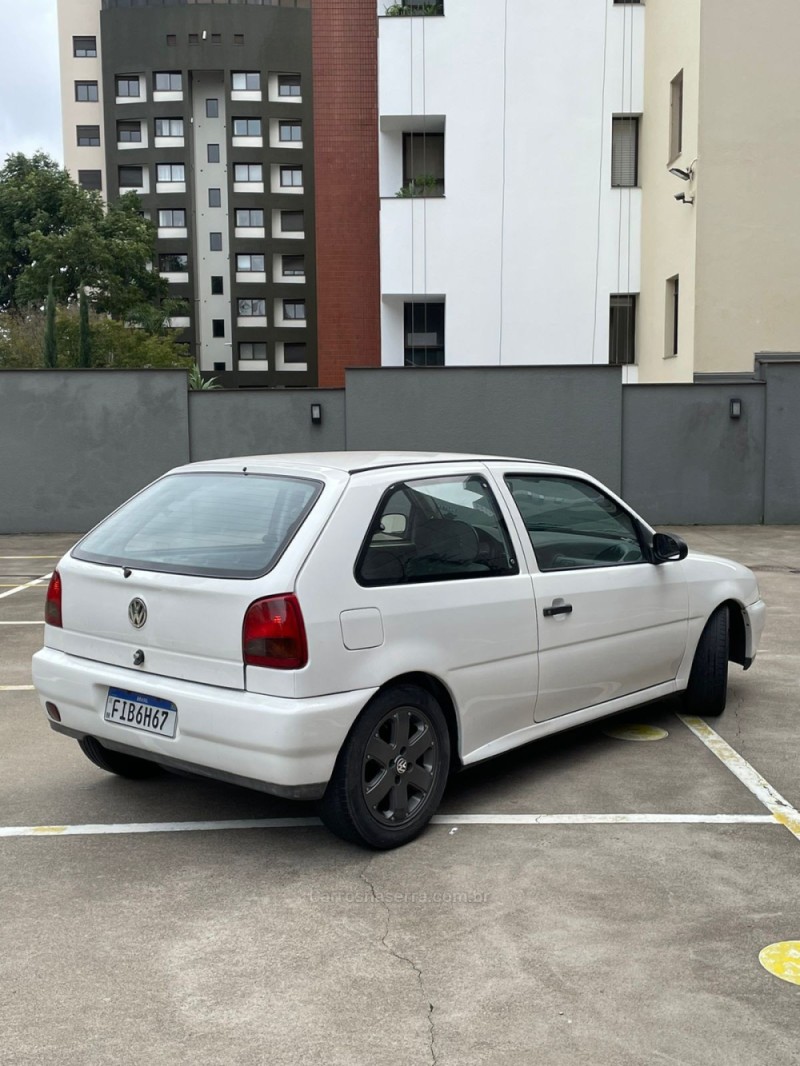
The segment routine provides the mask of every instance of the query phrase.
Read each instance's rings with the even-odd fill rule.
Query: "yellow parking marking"
[[[631,724],[603,730],[604,735],[613,739],[641,742],[663,740],[669,736],[669,732],[661,728],[645,724]]]
[[[51,573],[48,573],[38,578],[32,580],[26,583],[13,587],[9,590],[0,594],[0,599],[6,598],[26,589],[34,587],[47,580],[51,577]]]
[[[432,818],[432,825],[451,826],[478,826],[615,825],[629,824],[652,825],[715,825],[776,826],[775,820],[770,815],[624,814],[470,814],[436,815]],[[58,826],[20,826],[0,827],[0,838],[40,836],[45,835],[111,835],[183,832],[298,828],[322,826],[321,819],[314,817],[285,817],[281,818],[201,821],[138,823],[93,824]]]
[[[757,772],[750,764],[701,718],[693,716],[678,715],[678,717],[741,782],[749,789],[770,812],[774,820],[789,830],[800,841],[800,813]]]
[[[800,985],[800,941],[785,941],[771,944],[761,950],[759,954],[759,961],[766,970],[780,979],[793,984]]]

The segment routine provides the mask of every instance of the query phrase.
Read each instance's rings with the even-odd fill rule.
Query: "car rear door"
[[[685,651],[687,637],[688,591],[683,566],[679,561],[656,565],[647,560],[637,520],[618,500],[593,483],[573,475],[506,471],[504,481],[532,545],[535,562],[533,584],[539,632],[539,691],[534,719],[542,721],[641,692],[645,699],[647,691],[674,680]]]

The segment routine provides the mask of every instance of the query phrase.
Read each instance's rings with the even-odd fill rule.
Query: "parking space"
[[[50,571],[71,537],[0,537],[0,895],[9,918],[0,927],[0,1063],[85,1065],[146,1062],[371,1064],[572,1063],[797,1064],[799,986],[772,976],[758,962],[759,951],[770,943],[800,939],[797,890],[800,827],[771,817],[768,801],[775,794],[797,809],[797,692],[800,679],[800,529],[770,527],[678,530],[694,548],[729,555],[755,568],[770,612],[759,658],[750,672],[732,668],[728,711],[711,725],[740,761],[710,747],[679,718],[679,701],[669,700],[508,753],[453,778],[435,824],[418,841],[393,853],[373,854],[342,843],[313,822],[315,809],[212,782],[169,775],[138,783],[110,777],[89,763],[75,744],[49,730],[30,686],[30,656],[41,643],[45,584],[12,591]],[[651,725],[659,738],[642,742],[606,735],[622,724]],[[242,828],[274,818],[282,827]],[[3,836],[19,827],[36,835]]]

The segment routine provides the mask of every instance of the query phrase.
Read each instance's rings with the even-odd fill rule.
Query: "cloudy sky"
[[[0,153],[0,164],[10,152],[21,151],[29,154],[40,148],[62,162],[62,149],[57,34],[56,0],[0,0]]]

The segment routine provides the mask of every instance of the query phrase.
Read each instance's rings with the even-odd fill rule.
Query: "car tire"
[[[79,746],[88,759],[102,770],[129,779],[144,779],[159,775],[160,767],[151,761],[128,755],[106,748],[97,740],[93,737],[87,736],[78,740]]]
[[[354,724],[340,752],[321,805],[322,820],[331,831],[347,841],[382,850],[394,848],[410,842],[420,833],[437,809],[446,786],[450,763],[450,741],[447,723],[441,707],[429,692],[417,685],[405,684],[391,687],[379,693],[366,707]]]
[[[724,606],[717,609],[710,617],[702,633],[696,650],[684,699],[685,710],[690,714],[706,717],[715,717],[722,714],[726,706],[729,646],[729,619],[728,608]]]

